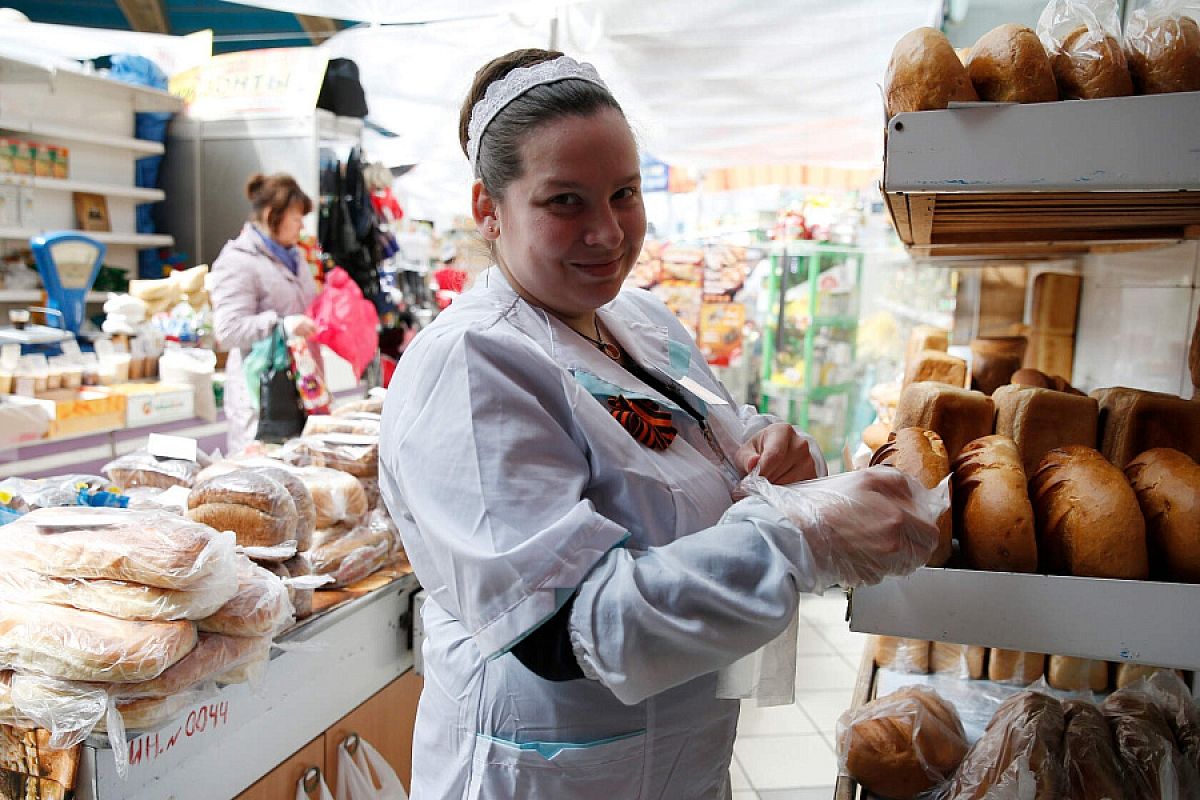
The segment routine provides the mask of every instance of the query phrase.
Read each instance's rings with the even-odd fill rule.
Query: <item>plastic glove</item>
[[[812,590],[819,593],[836,584],[846,587],[875,584],[890,575],[907,575],[926,563],[938,544],[937,517],[949,507],[948,481],[929,491],[917,480],[893,468],[881,466],[789,486],[776,486],[754,472],[742,481],[741,488],[751,496],[737,503],[723,516],[722,523],[775,517],[763,510],[764,503],[785,516],[791,525],[771,527],[774,542],[784,553],[797,553],[796,562],[812,564]],[[779,530],[787,530],[790,535],[779,537]]]
[[[745,474],[755,471],[771,483],[785,485],[825,476],[827,471],[823,456],[815,440],[787,423],[774,423],[757,432],[735,454],[735,463]]]

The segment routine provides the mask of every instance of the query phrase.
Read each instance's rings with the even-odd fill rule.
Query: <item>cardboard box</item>
[[[117,430],[125,428],[126,412],[126,400],[124,396],[90,388],[79,390],[56,390],[41,394],[36,399],[47,411],[51,418],[47,438],[56,438]]]
[[[190,386],[177,384],[155,383],[129,383],[105,387],[104,391],[126,399],[125,427],[134,428],[190,419],[195,416],[194,393]]]

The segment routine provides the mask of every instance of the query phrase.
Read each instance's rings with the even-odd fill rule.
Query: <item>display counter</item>
[[[217,798],[294,797],[296,783],[312,766],[327,772],[326,783],[333,788],[338,745],[355,732],[387,756],[405,784],[410,773],[411,735],[421,680],[413,673],[412,630],[412,596],[418,587],[415,576],[408,572],[375,589],[312,617],[280,636],[262,686],[255,688],[245,684],[228,686],[157,731],[130,739],[128,778],[118,776],[113,753],[104,737],[94,735],[83,745],[75,793],[76,800],[213,800]]]

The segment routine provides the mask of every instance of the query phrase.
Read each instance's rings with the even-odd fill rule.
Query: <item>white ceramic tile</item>
[[[797,662],[796,685],[798,691],[841,689],[850,690],[856,685],[856,669],[840,656],[816,655],[798,657]]]
[[[837,779],[837,760],[818,734],[804,736],[750,737],[736,741],[734,747],[739,761],[745,770],[751,784],[758,791],[777,789],[830,786]]]
[[[731,788],[735,793],[741,790],[751,790],[752,787],[743,769],[735,756],[732,761],[730,773],[731,777]]]
[[[797,644],[797,652],[802,655],[834,655],[838,653],[838,649],[822,632],[831,628],[833,626],[817,627],[801,620],[798,627]]]
[[[823,732],[832,732],[836,730],[836,723],[841,714],[851,706],[853,697],[852,691],[843,690],[823,691],[802,691],[798,690],[796,696],[796,705],[803,710],[817,729]]]
[[[829,800],[834,796],[835,784],[821,787],[779,789],[762,791],[758,793],[759,800]]]
[[[1072,383],[1087,391],[1100,387],[1119,386],[1176,393],[1186,366],[1186,359],[1191,333],[1192,290],[1187,288],[1105,288],[1085,280],[1081,301]]]
[[[737,733],[738,737],[747,736],[810,734],[819,732],[799,708],[792,704],[760,708],[752,701],[743,701],[739,718]]]

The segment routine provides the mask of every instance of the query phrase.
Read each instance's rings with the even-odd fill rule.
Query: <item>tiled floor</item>
[[[801,623],[799,631],[797,692],[795,705],[759,709],[753,702],[743,703],[731,774],[734,800],[831,800],[838,770],[833,742],[837,719],[848,706],[867,635],[851,633],[845,620],[846,598],[840,590],[831,590],[823,597],[804,596],[801,605]]]

